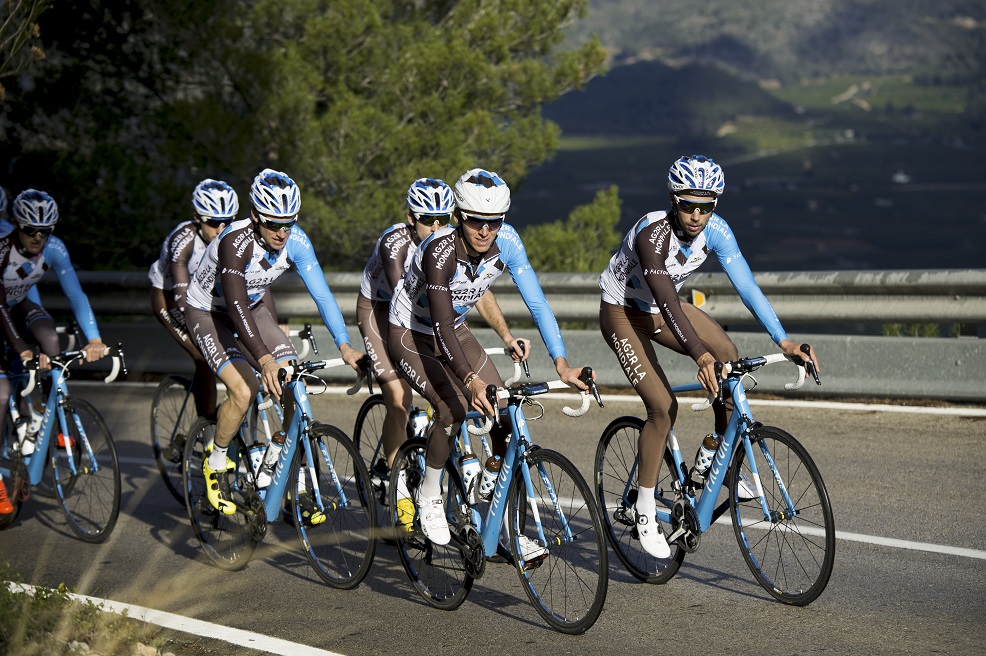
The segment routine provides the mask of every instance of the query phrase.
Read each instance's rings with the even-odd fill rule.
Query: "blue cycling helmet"
[[[689,157],[682,157],[672,164],[668,177],[668,187],[671,192],[676,193],[691,191],[700,191],[711,192],[714,197],[720,196],[724,189],[724,177],[721,167],[711,159],[701,155],[694,155]]]
[[[300,191],[295,181],[284,173],[268,168],[257,175],[251,186],[250,199],[257,212],[264,215],[277,218],[288,218],[297,215],[300,210]]]
[[[420,178],[412,183],[407,193],[407,203],[409,211],[415,215],[447,215],[452,213],[456,207],[451,188],[442,179],[428,178]]]
[[[224,220],[234,220],[239,210],[238,196],[233,188],[224,181],[205,179],[200,182],[193,191],[192,200],[193,209],[196,215],[207,219]]]
[[[45,192],[32,189],[27,189],[20,193],[13,201],[12,208],[14,220],[19,227],[46,228],[54,227],[58,220],[58,208],[54,200]]]

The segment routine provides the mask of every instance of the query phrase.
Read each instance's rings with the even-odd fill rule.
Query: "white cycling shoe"
[[[540,560],[548,555],[548,549],[540,544],[536,541],[531,539],[524,535],[520,535],[518,539],[521,553],[521,558],[524,564],[531,564]]]
[[[443,498],[439,497],[422,497],[416,495],[420,525],[425,536],[436,545],[447,545],[451,540],[450,532],[444,509]]]
[[[754,484],[750,480],[748,476],[744,473],[740,473],[737,488],[737,501],[742,502],[757,499],[759,495]]]
[[[637,514],[634,508],[634,513],[636,516],[636,529],[642,548],[650,555],[656,558],[663,559],[668,559],[671,555],[671,549],[663,533],[663,529],[660,523],[656,518],[656,515],[643,515]]]

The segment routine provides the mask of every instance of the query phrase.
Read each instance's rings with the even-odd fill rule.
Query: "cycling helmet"
[[[300,211],[300,192],[294,180],[284,173],[267,168],[257,175],[251,186],[250,199],[257,212],[271,217],[282,218],[292,217]]]
[[[505,214],[510,206],[510,190],[506,183],[496,173],[479,168],[465,172],[454,185],[454,195],[456,206],[463,211],[489,215]]]
[[[192,201],[193,209],[196,215],[207,219],[226,220],[234,220],[239,210],[238,197],[234,189],[225,182],[211,179],[204,179],[193,190]]]
[[[455,208],[455,203],[451,189],[443,180],[431,178],[421,178],[413,182],[408,190],[407,197],[408,208],[411,213],[417,215],[444,215],[451,214]]]
[[[668,187],[671,192],[676,193],[687,191],[705,191],[710,192],[716,197],[722,194],[724,187],[724,178],[722,170],[712,159],[699,155],[687,157],[681,157],[671,166],[668,177]]]
[[[45,228],[53,227],[58,222],[58,208],[54,200],[45,192],[32,189],[27,189],[19,194],[14,200],[12,206],[13,217],[18,226],[22,227]]]

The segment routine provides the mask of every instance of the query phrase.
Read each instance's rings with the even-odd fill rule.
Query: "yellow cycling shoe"
[[[206,485],[207,499],[214,508],[226,515],[234,515],[238,509],[232,499],[232,495],[227,474],[235,468],[235,464],[227,457],[224,469],[214,470],[209,466],[209,456],[205,455],[202,467]]]
[[[305,525],[315,526],[325,522],[327,518],[325,514],[319,510],[312,496],[306,492],[298,494],[298,504],[302,520]]]
[[[410,533],[413,529],[413,522],[416,512],[416,508],[412,499],[408,498],[400,498],[397,503],[397,522],[398,528],[402,529],[405,533]]]

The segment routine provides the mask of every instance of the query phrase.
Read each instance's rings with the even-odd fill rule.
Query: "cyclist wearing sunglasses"
[[[237,511],[231,499],[227,473],[234,465],[226,456],[228,446],[260,387],[254,370],[260,371],[264,388],[277,398],[282,394],[277,372],[298,357],[294,347],[263,300],[271,285],[293,265],[301,276],[344,360],[358,372],[362,353],[351,347],[342,313],[330,290],[307,234],[296,224],[300,205],[300,192],[295,182],[286,174],[266,168],[253,181],[250,194],[253,215],[248,219],[234,221],[209,244],[186,293],[186,321],[197,346],[212,369],[227,388],[228,397],[218,408],[214,450],[206,457],[203,466],[210,504],[225,514],[233,514]],[[285,425],[290,422],[293,408],[285,408]]]
[[[224,181],[204,179],[194,189],[192,195],[192,218],[179,224],[168,234],[161,247],[159,259],[151,265],[148,274],[152,286],[151,304],[154,315],[171,336],[193,360],[195,367],[193,382],[197,412],[201,417],[214,412],[216,403],[216,380],[212,370],[191,338],[185,320],[186,292],[190,281],[201,263],[207,247],[223,229],[234,221],[239,210],[238,197],[234,189]]]
[[[367,354],[370,359],[388,411],[382,428],[386,465],[373,463],[376,472],[385,479],[397,450],[406,438],[407,417],[412,398],[410,386],[401,378],[388,354],[389,310],[394,290],[402,281],[407,267],[421,242],[450,223],[455,207],[452,190],[442,179],[423,178],[413,181],[407,193],[407,213],[405,222],[395,224],[386,229],[378,239],[364,270],[357,302],[357,320]],[[477,305],[480,315],[497,333],[508,347],[513,349],[519,362],[526,359],[529,349],[519,347],[510,332],[492,293],[487,291]]]
[[[28,336],[41,347],[40,365],[44,368],[48,366],[48,358],[60,352],[59,340],[53,320],[36,299],[34,288],[47,270],[52,269],[69,301],[76,320],[88,342],[82,348],[86,361],[92,362],[104,357],[107,348],[100,337],[95,318],[88,300],[80,285],[66,247],[62,240],[52,234],[59,217],[57,205],[50,195],[42,191],[29,189],[20,193],[12,203],[15,229],[0,239],[0,267],[3,283],[0,289],[0,319],[6,339],[24,362],[31,360],[34,354],[27,342]],[[23,454],[33,452],[34,443],[26,439],[21,446]],[[4,419],[6,403],[0,409],[0,420]]]
[[[582,369],[569,366],[560,330],[529,262],[522,241],[514,229],[503,222],[510,205],[510,189],[496,173],[476,168],[465,173],[454,185],[456,226],[439,229],[419,246],[391,303],[389,353],[410,385],[434,407],[434,423],[428,434],[427,471],[417,501],[425,535],[438,545],[451,541],[440,492],[441,469],[451,450],[452,441],[470,408],[492,415],[496,412],[484,395],[487,383],[501,385],[503,380],[466,323],[466,315],[504,271],[508,271],[531,313],[561,379],[583,390],[587,386],[577,379]],[[502,425],[491,431],[494,455],[505,455],[508,426]]]
[[[737,359],[737,347],[715,320],[694,305],[680,302],[678,291],[689,277],[713,252],[744,303],[780,348],[792,358],[809,359],[795,342],[789,339],[768,300],[758,287],[728,224],[714,211],[725,187],[722,168],[707,157],[697,155],[678,159],[670,168],[668,179],[670,209],[646,214],[632,227],[600,278],[601,299],[600,326],[604,339],[617,356],[627,378],[645,404],[648,416],[639,436],[639,488],[636,504],[637,530],[643,549],[657,558],[668,558],[671,550],[655,516],[655,491],[666,440],[677,413],[677,404],[651,341],[694,359],[698,367],[698,380],[711,395],[718,391],[714,363]],[[732,400],[727,398],[725,403],[714,402],[715,431],[724,433]],[[816,352],[811,351],[811,359],[817,368]]]

